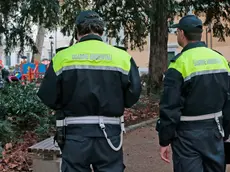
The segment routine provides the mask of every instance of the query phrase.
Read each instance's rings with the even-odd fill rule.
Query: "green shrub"
[[[13,131],[7,138],[5,141],[12,140],[11,136],[15,134],[15,135],[19,136],[26,131],[34,131],[45,137],[49,133],[49,129],[53,127],[54,121],[53,117],[51,114],[51,110],[42,103],[36,94],[37,91],[35,82],[27,85],[22,85],[19,83],[13,83],[11,84],[6,84],[4,88],[0,90],[0,135],[1,137],[4,131],[5,130],[1,130],[1,123],[4,123],[5,129]]]
[[[2,121],[1,119],[0,124],[0,148],[1,150],[1,146],[5,144],[9,141],[11,140],[14,141],[15,139],[15,132],[13,130],[12,124],[8,121],[6,120]]]

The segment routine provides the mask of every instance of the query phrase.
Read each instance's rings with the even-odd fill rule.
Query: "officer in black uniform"
[[[160,119],[157,124],[157,129],[159,132],[159,140],[161,148],[161,157],[164,161],[169,162],[169,145],[171,144],[173,155],[174,172],[225,172],[224,147],[223,140],[227,139],[229,135],[229,124],[230,114],[229,93],[230,89],[229,70],[228,64],[226,60],[221,54],[206,47],[205,43],[201,42],[202,31],[202,21],[194,15],[187,15],[180,20],[179,23],[172,26],[173,28],[177,28],[177,35],[178,43],[183,49],[180,54],[176,55],[171,61],[164,79],[164,89],[160,104]]]
[[[122,146],[124,127],[124,107],[129,108],[138,101],[141,90],[141,83],[138,69],[133,59],[126,51],[114,47],[103,42],[101,37],[104,30],[104,23],[98,14],[93,11],[82,11],[77,18],[76,23],[76,28],[78,43],[58,52],[52,60],[38,92],[40,99],[48,106],[57,111],[57,133],[56,137],[62,152],[62,172],[91,172],[90,165],[92,165],[94,172],[123,172],[125,167],[123,163],[123,155]]]

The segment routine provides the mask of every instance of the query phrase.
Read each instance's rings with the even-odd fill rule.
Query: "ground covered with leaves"
[[[27,172],[32,171],[31,167],[32,161],[27,150],[31,146],[36,143],[53,135],[55,129],[54,125],[55,123],[55,119],[54,112],[52,111],[42,104],[36,95],[36,88],[34,84],[23,86],[19,84],[10,84],[12,85],[7,85],[4,89],[0,90],[0,142],[0,172]],[[146,96],[142,95],[138,103],[131,108],[130,109],[126,109],[124,114],[125,118],[126,126],[132,125],[146,120],[151,119],[156,117],[158,113],[158,97],[151,96],[151,99]]]

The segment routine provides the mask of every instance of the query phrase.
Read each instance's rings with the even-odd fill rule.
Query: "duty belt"
[[[123,133],[125,133],[124,118],[124,116],[118,117],[120,118],[114,117],[94,116],[86,116],[84,117],[67,117],[63,120],[56,120],[56,126],[58,127],[67,126],[73,124],[99,124],[99,125],[102,130],[107,141],[110,146],[114,151],[118,151],[121,149],[123,142]],[[111,141],[108,137],[105,128],[105,124],[110,124],[119,125],[121,126],[120,143],[118,147],[115,147]]]
[[[217,125],[219,131],[223,138],[224,136],[224,132],[223,128],[220,123],[219,117],[222,117],[222,111],[220,111],[220,112],[208,114],[197,116],[182,116],[180,117],[180,121],[199,121],[211,119],[215,119],[215,121]]]

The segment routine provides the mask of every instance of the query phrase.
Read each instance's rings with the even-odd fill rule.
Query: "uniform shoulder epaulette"
[[[170,62],[176,62],[176,61],[181,55],[181,53],[179,53],[171,59]]]
[[[224,55],[219,52],[219,51],[212,49],[214,51],[223,56]]]
[[[113,46],[115,47],[122,50],[127,51],[127,48],[125,47],[117,46]]]
[[[66,47],[61,47],[56,49],[56,53],[60,52],[61,51],[70,47],[70,46]]]

